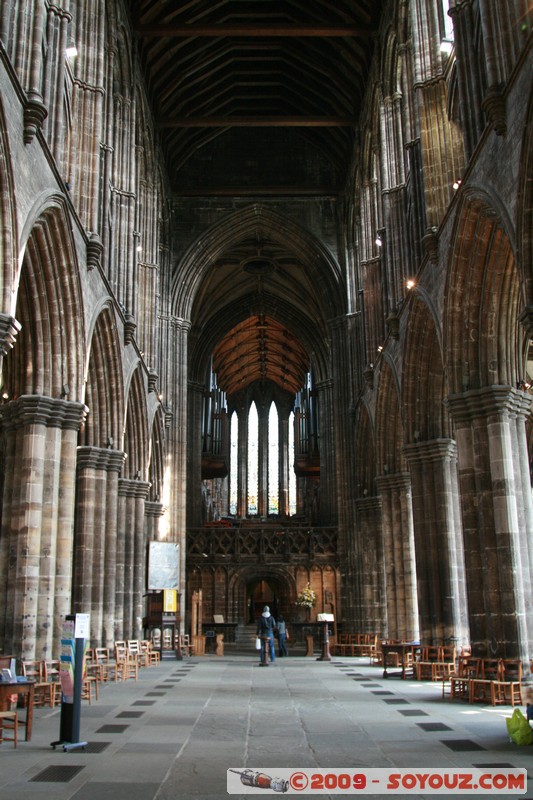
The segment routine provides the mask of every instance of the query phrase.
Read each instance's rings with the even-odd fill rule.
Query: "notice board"
[[[153,541],[149,543],[148,564],[148,590],[160,590],[179,589],[179,545],[175,543]]]

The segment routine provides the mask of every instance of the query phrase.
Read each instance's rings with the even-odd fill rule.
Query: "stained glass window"
[[[236,516],[238,507],[238,418],[236,412],[233,412],[230,422],[230,470],[229,493],[229,513]]]
[[[289,417],[289,427],[288,432],[289,444],[288,448],[289,452],[289,472],[288,501],[288,514],[291,516],[296,514],[297,510],[297,504],[296,500],[297,494],[296,477],[293,465],[295,452],[294,443],[294,414],[292,411]]]
[[[258,478],[259,446],[258,415],[255,403],[251,403],[248,419],[248,482],[247,513],[255,516],[258,512],[258,498],[259,482]]]
[[[279,429],[278,414],[276,406],[272,401],[270,408],[268,426],[268,514],[279,514]]]

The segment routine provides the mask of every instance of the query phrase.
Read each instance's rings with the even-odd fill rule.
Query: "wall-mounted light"
[[[381,234],[377,234],[375,240],[375,242],[376,246],[381,247],[383,243],[382,239],[380,235]]]
[[[409,290],[415,287],[416,284],[414,280],[412,279],[408,279],[406,282],[406,288]]]
[[[383,350],[383,346],[381,345],[379,345],[377,349],[378,352],[382,352]]]
[[[454,190],[458,190],[462,182],[459,178],[458,181],[457,179],[453,184],[453,188]]]
[[[73,42],[69,42],[66,48],[65,53],[68,59],[73,58],[77,56],[78,55],[78,51],[75,43]]]
[[[451,53],[453,49],[453,41],[447,38],[443,38],[440,45],[440,52],[446,55],[452,54]]]

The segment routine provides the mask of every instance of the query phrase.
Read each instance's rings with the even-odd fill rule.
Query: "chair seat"
[[[0,711],[0,742],[5,741],[13,741],[15,749],[17,747],[18,739],[18,712],[9,710],[11,711]],[[13,734],[10,736],[6,735],[6,731],[9,731]]]

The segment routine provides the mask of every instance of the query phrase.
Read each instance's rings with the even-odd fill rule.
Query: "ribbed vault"
[[[213,352],[219,385],[230,395],[256,381],[269,380],[293,395],[300,387],[312,361],[319,376],[324,380],[328,374],[326,349],[329,338],[328,322],[344,310],[343,281],[338,265],[321,243],[300,227],[261,205],[254,205],[224,219],[193,244],[176,271],[175,310],[180,316],[192,319],[190,365],[192,379],[202,381],[209,358]],[[184,294],[184,285],[189,287],[188,294]]]

